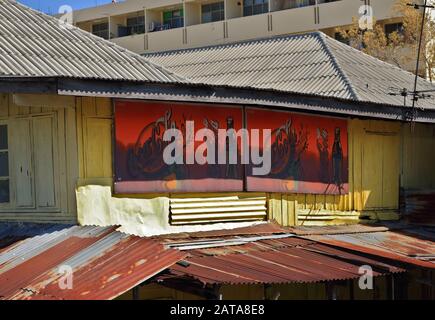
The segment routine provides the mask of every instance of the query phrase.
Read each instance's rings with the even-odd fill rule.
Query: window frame
[[[109,26],[109,22],[96,22],[98,23],[93,23],[91,28],[92,30],[92,32],[91,33],[96,36],[98,36],[104,39],[109,39],[110,33]],[[98,30],[95,31],[94,29],[96,26],[98,27],[103,25],[106,25],[107,27],[106,29]],[[104,32],[106,32],[105,36],[100,35]]]
[[[145,16],[142,14],[137,13],[139,14],[135,15],[129,16],[126,19],[125,23],[126,27],[128,30],[128,35],[143,34],[145,33],[145,26],[146,28],[145,21]],[[135,23],[131,24],[129,24],[129,20],[130,22],[135,19]]]
[[[261,14],[265,14],[269,12],[269,0],[248,0],[243,0],[242,9],[243,17],[259,15]],[[261,12],[255,13],[255,9],[261,6]],[[246,14],[247,13],[246,9],[250,9],[250,13]],[[260,1],[263,3],[255,3],[258,2]],[[251,3],[247,4],[248,1]],[[264,9],[267,7],[267,10]]]
[[[183,8],[179,8],[177,9],[163,11],[162,22],[162,26],[168,27],[163,29],[165,30],[168,29],[172,29],[183,28],[185,24],[184,17],[184,12]],[[181,22],[181,25],[176,27],[173,26],[173,22],[177,20]],[[170,13],[171,17],[167,20],[165,20],[165,14],[167,14]],[[180,15],[181,16],[174,17],[174,13],[179,11]]]
[[[217,22],[226,20],[225,19],[225,2],[223,1],[218,1],[214,2],[201,4],[201,24]],[[211,9],[206,12],[210,14],[210,21],[205,21],[204,18],[204,8],[209,8]],[[213,14],[215,13],[219,13],[221,19],[213,20]],[[219,5],[219,9],[217,10],[212,7],[215,5]]]

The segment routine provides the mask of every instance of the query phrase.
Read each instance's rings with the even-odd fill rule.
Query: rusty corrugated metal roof
[[[389,227],[381,225],[373,225],[355,224],[350,225],[342,225],[320,226],[304,226],[286,227],[287,232],[290,232],[300,236],[313,235],[349,234],[367,232],[375,232],[388,231]]]
[[[193,240],[201,238],[201,239],[210,238],[222,238],[238,236],[258,235],[262,235],[281,234],[288,233],[287,229],[282,227],[275,222],[265,222],[250,226],[233,229],[226,229],[210,231],[204,231],[188,233],[183,233],[164,235],[156,237],[161,240],[167,242],[173,242],[177,240],[181,240],[185,241],[191,239]]]
[[[161,282],[195,279],[204,285],[211,284],[242,284],[271,283],[302,283],[354,279],[360,277],[359,269],[363,264],[372,266],[375,276],[406,271],[383,259],[377,259],[369,258],[364,255],[350,252],[318,243],[311,240],[293,237],[262,240],[242,245],[191,250],[188,251],[189,255],[182,264],[176,264],[167,271],[154,279]]]
[[[306,236],[310,239],[335,246],[357,251],[368,254],[386,257],[399,261],[428,268],[435,268],[435,231],[428,228],[421,228],[423,229],[409,227],[405,229],[392,230],[380,232],[366,232],[350,234],[334,234],[316,235]]]
[[[7,248],[0,253],[0,299],[113,299],[184,258],[185,254],[177,250],[167,248],[158,241],[150,239],[125,235],[110,228],[73,226],[68,228],[26,239]],[[62,290],[59,285],[59,281],[65,274],[58,273],[60,266],[67,266],[73,269],[73,288]]]

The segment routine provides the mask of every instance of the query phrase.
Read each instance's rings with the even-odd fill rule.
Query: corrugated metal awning
[[[185,257],[185,253],[172,249],[167,248],[157,240],[126,235],[111,228],[73,226],[56,231],[42,234],[19,242],[3,250],[0,255],[0,299],[66,299],[70,300],[79,299],[112,299],[117,297],[167,268]],[[65,286],[66,273],[62,270],[72,270],[72,287]]]
[[[435,269],[435,230],[430,228],[423,228],[409,227],[401,229],[384,231],[355,233],[335,234],[311,235],[306,237],[312,240],[350,250],[354,250],[362,253],[385,257],[409,264],[431,269]]]
[[[202,243],[198,243],[198,249],[187,250],[189,256],[181,263],[174,265],[167,271],[154,279],[163,284],[173,281],[188,281],[193,279],[204,285],[227,284],[270,284],[303,283],[355,279],[361,276],[359,268],[364,265],[371,265],[375,276],[385,275],[393,273],[405,272],[406,270],[392,263],[388,259],[376,258],[318,243],[311,240],[299,238],[289,234],[286,238],[282,234],[268,238],[263,236],[259,240],[240,245],[233,239],[228,239],[228,246],[220,245],[204,247]],[[242,237],[237,237],[238,242],[243,241]],[[190,243],[190,248],[194,248],[194,243]]]

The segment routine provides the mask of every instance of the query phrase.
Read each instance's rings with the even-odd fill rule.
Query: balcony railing
[[[244,9],[244,0],[226,0],[224,8],[225,15],[223,20],[205,23],[201,10],[201,3],[195,2],[187,2],[177,9],[152,8],[137,12],[138,16],[131,18],[131,14],[119,15],[110,18],[110,36],[114,42],[125,45],[129,49],[142,53],[146,51],[156,51],[207,45],[286,34],[296,33],[315,30],[329,30],[333,27],[346,25],[352,23],[352,18],[358,15],[358,10],[361,5],[360,1],[352,0],[262,0],[261,5],[268,4],[266,13],[251,15],[243,15]],[[386,19],[392,17],[392,8],[395,0],[385,0],[377,2],[373,1],[373,6],[377,19]],[[101,26],[93,32],[108,39],[108,31]],[[252,3],[260,4],[259,0],[251,0]],[[85,22],[81,25],[89,26],[90,22]],[[132,39],[140,43],[135,45]],[[174,29],[179,29],[178,31],[170,32]]]

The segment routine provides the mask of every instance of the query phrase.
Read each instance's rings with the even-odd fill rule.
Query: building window
[[[9,163],[8,140],[8,129],[7,125],[0,125],[0,203],[8,203],[10,202],[9,169]]]
[[[127,18],[127,35],[136,34],[141,34],[145,32],[145,17],[143,16],[139,16],[135,17]]]
[[[222,1],[223,2],[219,2],[208,4],[202,5],[202,23],[206,23],[220,21],[224,20],[224,2]]]
[[[102,23],[93,24],[92,27],[92,33],[97,36],[107,39],[109,38],[109,26],[108,22],[104,22]]]
[[[164,28],[162,29],[166,29],[179,28],[184,26],[184,14],[183,9],[176,9],[178,10],[167,11],[163,13],[163,20]]]
[[[243,14],[244,16],[248,16],[260,14],[269,12],[269,6],[268,1],[270,0],[244,0],[243,3]]]
[[[403,23],[393,23],[391,24],[386,24],[384,28],[385,28],[385,34],[387,37],[388,38],[392,33],[396,32],[400,34],[404,33],[403,32]]]

